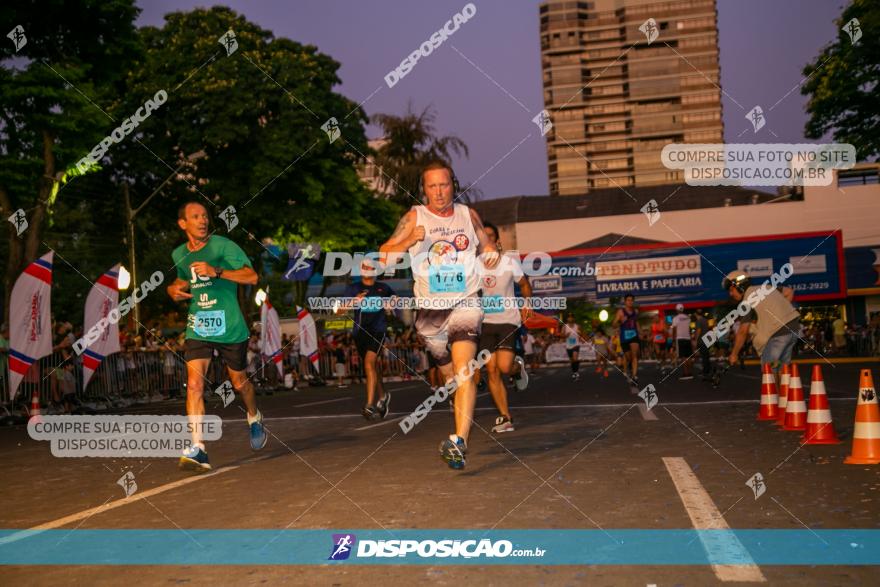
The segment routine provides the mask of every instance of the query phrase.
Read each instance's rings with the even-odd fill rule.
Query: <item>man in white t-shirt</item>
[[[677,314],[673,318],[670,328],[670,334],[676,342],[678,355],[683,373],[679,380],[689,380],[693,379],[692,370],[692,357],[693,353],[690,330],[690,324],[691,320],[689,315],[684,312],[684,305],[680,303],[676,305]]]
[[[484,314],[478,351],[487,350],[492,354],[486,366],[488,377],[488,387],[499,413],[491,432],[496,433],[513,432],[514,427],[509,410],[506,387],[501,376],[513,375],[516,387],[521,391],[528,386],[528,377],[523,359],[515,355],[514,348],[523,318],[527,319],[532,311],[527,307],[523,308],[522,317],[519,309],[514,306],[515,298],[514,282],[520,286],[523,299],[531,298],[530,285],[520,266],[518,255],[504,255],[495,269],[484,269],[480,278]],[[501,249],[497,226],[484,221],[484,230],[489,240],[500,253]]]

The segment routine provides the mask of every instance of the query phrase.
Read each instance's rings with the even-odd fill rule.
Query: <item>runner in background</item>
[[[709,381],[711,378],[711,355],[709,349],[702,340],[702,336],[709,331],[708,321],[702,309],[698,308],[696,311],[695,326],[695,337],[701,358],[702,372],[702,381]]]
[[[344,298],[354,298],[359,301],[359,306],[354,312],[354,319],[353,335],[357,353],[363,363],[366,379],[366,403],[362,410],[362,415],[368,420],[385,419],[390,409],[390,393],[385,390],[383,383],[383,373],[381,357],[384,346],[387,326],[386,311],[383,300],[394,296],[394,292],[390,286],[376,279],[377,270],[374,262],[364,258],[360,267],[360,280],[348,286],[343,294]]]
[[[596,354],[596,373],[602,373],[605,378],[609,377],[608,368],[608,359],[610,355],[609,343],[609,339],[600,326],[593,334],[592,340]]]
[[[514,284],[520,285],[522,298],[531,298],[531,287],[520,266],[518,256],[514,254],[503,255],[496,268],[486,268],[482,271],[480,282],[484,315],[479,344],[479,352],[486,350],[491,353],[486,369],[488,376],[488,386],[499,414],[492,429],[492,433],[514,432],[514,426],[511,418],[503,376],[512,375],[515,386],[521,391],[527,388],[528,380],[524,359],[516,354],[516,345],[521,342],[521,331],[522,319],[528,319],[532,311],[526,306],[522,310],[511,305],[516,298]],[[497,227],[489,222],[484,222],[484,231],[490,242],[501,253],[502,249]]]
[[[683,380],[689,380],[693,379],[692,370],[692,356],[693,352],[691,340],[690,325],[690,317],[685,313],[683,304],[676,304],[677,313],[674,317],[670,329],[670,334],[675,338],[679,362],[682,367],[682,376],[678,379]]]
[[[639,312],[634,305],[634,297],[631,293],[624,296],[624,307],[618,310],[612,326],[620,326],[620,344],[624,353],[624,373],[628,378],[632,386],[638,386],[638,361],[640,349],[638,324],[637,320]]]
[[[667,339],[666,332],[666,327],[659,313],[655,316],[651,326],[651,340],[658,363],[658,367],[661,372],[665,370],[666,352],[666,343]]]
[[[567,320],[560,332],[561,336],[565,341],[566,351],[569,357],[573,380],[578,380],[580,376],[578,372],[580,362],[578,357],[580,342],[580,327],[575,321],[574,314],[568,313]]]

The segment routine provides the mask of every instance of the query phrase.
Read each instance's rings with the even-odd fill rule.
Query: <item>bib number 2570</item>
[[[193,331],[197,335],[203,337],[211,337],[222,336],[226,331],[225,311],[220,310],[218,311],[205,311],[197,312],[194,319]]]

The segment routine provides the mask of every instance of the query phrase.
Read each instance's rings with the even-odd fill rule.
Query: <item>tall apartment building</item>
[[[723,142],[719,81],[720,77],[716,0],[677,0],[658,2],[647,0],[607,0],[573,1],[550,0],[539,5],[544,99],[554,127],[546,134],[551,195],[577,195],[598,188],[657,185],[683,182],[681,172],[667,169],[661,164],[660,153],[665,144]],[[639,27],[650,18],[655,19],[659,35],[650,45]]]

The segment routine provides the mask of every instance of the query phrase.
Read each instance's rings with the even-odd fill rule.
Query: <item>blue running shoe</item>
[[[265,430],[261,416],[260,420],[250,424],[250,445],[253,451],[262,449],[267,443],[268,439],[268,435]]]
[[[206,452],[199,447],[193,446],[186,450],[179,460],[179,468],[185,470],[189,470],[201,473],[211,470],[211,466]]]
[[[464,439],[453,434],[441,443],[439,448],[441,456],[447,463],[450,468],[458,470],[463,469],[466,463],[465,456],[467,449]]]

